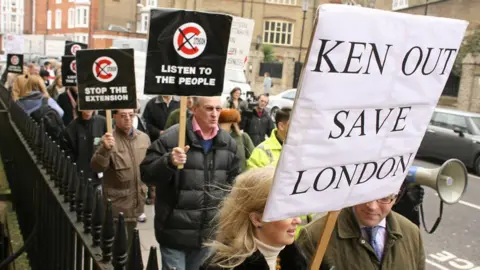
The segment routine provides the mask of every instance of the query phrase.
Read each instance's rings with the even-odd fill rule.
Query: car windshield
[[[247,83],[246,77],[243,71],[241,70],[236,70],[226,69],[225,72],[225,79],[226,79],[233,82],[242,83]]]
[[[476,129],[480,131],[480,117],[471,117],[472,121],[476,127]]]

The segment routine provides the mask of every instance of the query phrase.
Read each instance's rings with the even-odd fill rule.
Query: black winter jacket
[[[308,264],[305,257],[301,251],[296,244],[286,246],[279,254],[280,261],[280,265],[282,270],[308,270]],[[269,270],[269,267],[263,255],[257,250],[254,254],[247,258],[243,263],[236,267],[228,269],[216,266],[211,266],[209,261],[211,259],[207,259],[203,266],[199,270]],[[323,263],[319,270],[331,270],[328,266]]]
[[[269,113],[264,110],[261,117],[259,116],[257,110],[253,108],[253,110],[242,113],[242,120],[240,126],[250,137],[255,146],[259,145],[261,143],[265,140],[265,136],[270,136],[272,131],[274,128],[274,124]]]
[[[236,153],[236,142],[228,133],[220,129],[213,141],[212,148],[205,154],[200,142],[200,138],[193,132],[191,117],[187,121],[186,144],[191,147],[187,154],[187,160],[183,170],[177,170],[171,162],[171,150],[178,145],[179,124],[173,126],[167,130],[149,147],[145,158],[140,167],[142,180],[147,184],[156,186],[155,218],[155,232],[157,240],[162,246],[177,249],[200,248],[204,242],[212,237],[213,229],[215,225],[212,221],[217,213],[219,203],[227,194],[225,188],[230,186],[239,172],[240,165]]]
[[[76,162],[78,171],[83,170],[84,172],[85,179],[92,178],[94,184],[100,184],[97,174],[92,171],[90,165],[91,159],[96,148],[94,143],[101,143],[101,138],[106,132],[106,120],[103,116],[95,115],[89,120],[83,120],[80,116],[71,122],[66,128],[64,138],[65,147],[66,154],[70,156],[73,162]]]
[[[160,131],[164,130],[165,125],[169,116],[171,112],[180,107],[180,103],[172,99],[170,102],[168,107],[161,97],[155,97],[148,101],[144,110],[143,114],[143,118],[147,124],[148,134],[153,143],[160,135]]]

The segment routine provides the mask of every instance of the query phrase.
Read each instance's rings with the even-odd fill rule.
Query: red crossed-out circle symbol
[[[116,62],[111,58],[109,57],[103,56],[98,58],[97,58],[94,63],[92,69],[95,78],[101,82],[110,82],[115,79],[118,73],[118,66]]]
[[[72,45],[71,50],[72,55],[76,55],[76,52],[81,49],[81,46],[77,44],[73,44],[75,45]]]
[[[70,68],[72,72],[76,74],[76,60],[73,60],[70,64]]]
[[[11,60],[11,64],[16,65],[18,65],[19,61],[19,59],[15,54],[13,57],[12,55],[10,62]]]
[[[205,49],[207,42],[207,38],[205,30],[199,25],[195,23],[185,23],[179,27],[176,31],[174,35],[173,42],[174,47],[177,53],[181,56],[188,59],[192,59],[197,57],[201,55]]]

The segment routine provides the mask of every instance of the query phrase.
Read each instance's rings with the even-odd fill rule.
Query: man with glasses
[[[92,170],[98,173],[103,173],[103,179],[102,186],[104,198],[112,200],[112,209],[115,220],[122,211],[125,218],[128,236],[129,248],[133,238],[133,232],[137,222],[137,218],[144,212],[144,208],[146,193],[146,187],[142,184],[139,166],[145,156],[147,149],[150,145],[150,139],[146,134],[134,128],[132,124],[133,120],[136,115],[133,109],[113,110],[113,118],[115,121],[115,127],[113,133],[105,133],[102,138],[100,145],[92,158],[91,163]]]
[[[397,199],[397,194],[358,205],[341,210],[330,239],[323,261],[336,269],[352,269],[413,270],[425,270],[425,257],[423,243],[419,228],[407,219],[391,210]],[[318,242],[325,226],[326,216],[307,224],[301,231],[297,242],[303,250],[311,263],[315,255]]]
[[[175,125],[164,131],[147,151],[147,156],[141,165],[142,179],[145,183],[156,186],[155,217],[155,230],[156,238],[160,245],[162,262],[162,269],[191,270],[198,270],[209,253],[208,249],[202,245],[213,236],[215,225],[213,221],[220,203],[227,194],[232,183],[239,172],[240,166],[236,153],[237,147],[234,139],[225,131],[218,128],[218,118],[222,109],[220,97],[193,97],[192,116],[187,119],[185,139],[185,148],[178,147],[179,125]],[[184,165],[183,169],[178,169],[178,165]]]

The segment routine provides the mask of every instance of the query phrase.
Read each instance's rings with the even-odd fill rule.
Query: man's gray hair
[[[198,106],[200,105],[200,101],[201,97],[194,96],[190,97],[192,98],[192,106]]]

